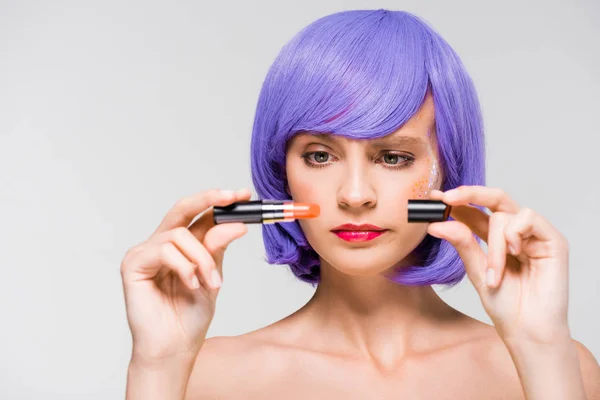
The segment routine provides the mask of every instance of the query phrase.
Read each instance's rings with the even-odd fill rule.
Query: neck
[[[442,322],[455,320],[462,315],[444,302],[430,286],[413,287],[400,285],[389,280],[382,275],[366,276],[349,276],[337,270],[322,260],[321,267],[321,280],[315,293],[305,308],[305,312],[309,313],[328,344],[331,351],[331,343],[336,343],[336,351],[357,355],[384,363],[393,364],[412,351],[427,350],[435,340],[432,339],[432,332],[439,332]]]

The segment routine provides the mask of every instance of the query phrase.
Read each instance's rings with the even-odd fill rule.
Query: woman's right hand
[[[249,201],[251,194],[249,190],[243,189],[236,192],[216,189],[181,199],[166,215],[156,231],[145,241],[129,249],[121,264],[121,270],[128,322],[133,338],[133,359],[152,362],[161,362],[181,357],[196,357],[203,343],[215,310],[215,303],[221,282],[223,258],[227,245],[247,232],[247,227],[241,223],[213,224],[212,206],[225,206],[237,201]],[[197,215],[206,211],[193,225],[189,225]]]

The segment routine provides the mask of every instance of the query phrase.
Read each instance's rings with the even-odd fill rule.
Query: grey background
[[[356,8],[387,8],[411,11],[427,19],[461,55],[479,90],[487,128],[488,185],[502,187],[521,203],[549,218],[566,236],[571,244],[570,321],[573,335],[600,357],[598,230],[600,223],[598,175],[598,122],[600,7],[596,0],[580,1],[345,1],[337,0],[290,2],[272,0],[247,2],[101,1],[26,1],[0,2],[0,336],[0,397],[10,399],[122,399],[131,343],[124,310],[119,265],[127,248],[145,239],[179,197],[212,187],[233,188],[250,187],[249,140],[257,95],[268,68],[283,44],[305,25],[326,14]],[[287,268],[265,264],[260,227],[252,226],[248,235],[232,244],[225,259],[225,280],[209,336],[242,334],[280,319],[305,304],[314,290],[294,278]],[[470,283],[440,293],[450,304],[479,319],[489,321]]]

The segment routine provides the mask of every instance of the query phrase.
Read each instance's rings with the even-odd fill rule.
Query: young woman
[[[133,337],[133,353],[128,373],[127,395],[128,399],[208,399],[237,398],[310,399],[432,398],[483,399],[596,399],[600,398],[600,368],[588,349],[571,339],[567,319],[568,281],[568,244],[562,234],[536,212],[521,207],[502,190],[485,187],[483,126],[476,91],[457,54],[431,27],[410,13],[379,10],[342,12],[322,18],[305,28],[283,48],[266,77],[258,102],[252,140],[252,174],[258,197],[316,203],[322,208],[320,218],[262,226],[269,262],[288,265],[298,278],[317,286],[313,298],[297,312],[267,327],[240,336],[205,339],[221,283],[223,257],[227,245],[247,232],[243,224],[212,225],[212,207],[250,199],[250,191],[212,190],[179,200],[148,240],[130,249],[121,265],[128,318]],[[454,285],[468,275],[494,325],[486,325],[450,307],[438,297],[430,285]],[[428,224],[407,224],[407,199],[438,198],[453,206],[452,220]],[[481,239],[488,243],[488,255],[479,246]]]

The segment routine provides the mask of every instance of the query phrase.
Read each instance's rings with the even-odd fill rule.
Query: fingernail
[[[516,253],[516,252],[515,248],[511,245],[509,245],[508,248],[511,255],[515,255]]]
[[[222,192],[221,190],[221,195],[225,197],[232,197],[234,194],[235,193],[231,190],[223,190]]]
[[[193,276],[193,278],[191,280],[191,285],[193,289],[198,289],[200,286],[199,280],[198,280],[197,276]]]
[[[211,279],[213,287],[216,288],[220,287],[222,282],[219,274],[217,270],[215,269],[213,269],[211,273]]]
[[[488,268],[486,274],[486,284],[491,287],[494,286],[495,282],[495,273],[494,269],[490,268]]]

